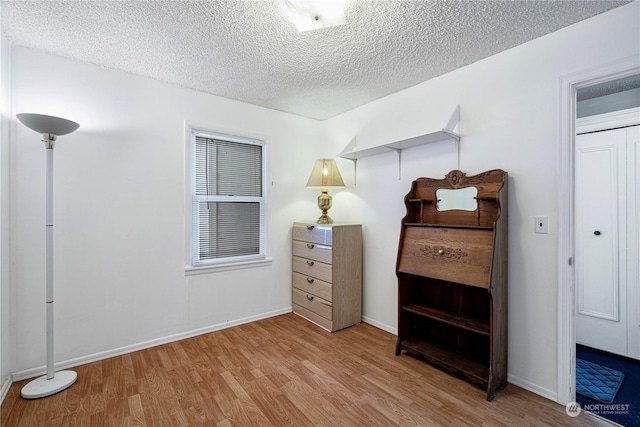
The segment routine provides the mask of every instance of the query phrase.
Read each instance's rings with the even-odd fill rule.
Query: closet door
[[[619,354],[627,355],[627,318],[626,236],[627,197],[626,174],[627,128],[578,135],[576,139],[575,243],[576,289],[577,298],[576,329],[577,343]]]

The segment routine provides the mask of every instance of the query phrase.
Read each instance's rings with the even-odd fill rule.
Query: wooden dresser
[[[460,171],[453,170],[442,180],[423,178],[416,179],[404,200],[407,212],[402,221],[396,271],[398,279],[398,336],[396,355],[404,351],[422,356],[427,361],[454,372],[460,373],[487,390],[487,399],[492,401],[497,390],[507,386],[507,174],[501,170],[493,170],[469,177]],[[452,196],[457,199],[454,207],[446,207]]]
[[[361,322],[362,266],[362,226],[353,224],[332,224],[294,223],[292,232],[293,242],[293,312],[332,332],[348,327]]]

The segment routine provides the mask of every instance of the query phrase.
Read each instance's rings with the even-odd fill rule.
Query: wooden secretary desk
[[[461,171],[453,170],[443,179],[420,178],[413,181],[410,192],[405,196],[406,215],[402,220],[396,270],[398,281],[398,335],[396,355],[404,351],[421,356],[429,362],[462,375],[486,389],[488,400],[492,400],[497,390],[507,386],[507,173],[501,170],[492,170],[468,177]]]

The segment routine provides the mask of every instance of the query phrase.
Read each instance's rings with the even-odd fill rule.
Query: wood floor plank
[[[267,377],[261,377],[251,382],[248,393],[252,400],[263,410],[265,416],[274,426],[289,426],[312,425],[308,418],[296,407],[291,402],[280,390],[271,383]]]
[[[129,409],[131,415],[129,418],[131,424],[139,426],[146,426],[146,420],[140,396],[138,395],[128,397]]]
[[[120,426],[278,426],[439,426],[568,426],[606,426],[606,422],[585,414],[573,419],[565,414],[564,407],[510,384],[493,402],[486,402],[485,391],[462,379],[406,354],[395,356],[395,336],[364,323],[333,333],[329,333],[296,315],[287,314],[77,367],[78,380],[70,389],[43,399],[23,400],[19,391],[27,381],[13,383],[0,409],[0,424],[4,427],[39,426],[109,427]]]

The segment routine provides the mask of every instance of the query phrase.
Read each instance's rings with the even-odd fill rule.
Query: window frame
[[[266,137],[235,130],[222,129],[217,127],[197,125],[185,120],[185,228],[186,234],[185,257],[185,275],[203,274],[216,271],[232,270],[271,265],[272,260],[269,254],[268,236],[269,210],[268,180],[269,170],[268,142]],[[216,196],[217,201],[232,201],[237,202],[256,201],[260,203],[261,216],[260,225],[260,246],[258,254],[228,257],[210,260],[199,260],[196,252],[199,247],[199,230],[194,230],[194,227],[198,227],[197,218],[198,213],[196,198],[203,198],[195,195],[195,176],[196,172],[195,145],[195,136],[202,136],[213,139],[262,146],[262,197],[228,196]]]

